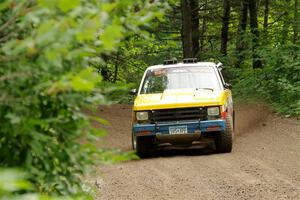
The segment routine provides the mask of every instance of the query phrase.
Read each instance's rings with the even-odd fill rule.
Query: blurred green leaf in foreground
[[[91,65],[103,63],[103,54],[108,55],[117,49],[120,41],[129,35],[141,34],[140,26],[146,27],[148,22],[161,16],[159,9],[165,6],[161,3],[141,1],[71,0],[1,0],[0,5],[0,120],[0,166],[9,170],[1,170],[0,189],[0,198],[4,199],[9,195],[21,193],[22,199],[26,199],[24,195],[29,195],[28,199],[35,199],[33,192],[48,195],[76,196],[82,192],[80,175],[102,155],[92,143],[103,135],[103,131],[92,128],[90,124],[90,118],[81,110],[86,109],[91,110],[101,103],[106,103],[99,86],[101,78]],[[26,171],[28,177],[25,181],[22,173],[8,169],[16,167]],[[114,158],[116,160],[124,160],[123,156]],[[107,160],[110,156],[106,154],[103,159]],[[105,122],[99,118],[98,121]]]

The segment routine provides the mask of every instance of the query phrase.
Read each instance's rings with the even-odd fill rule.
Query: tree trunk
[[[261,0],[257,0],[256,2],[257,8],[257,13],[259,13],[259,9],[261,8]]]
[[[270,0],[264,0],[263,4],[264,8],[264,14],[263,29],[261,39],[261,43],[263,46],[268,45],[270,40],[269,39],[268,33],[269,21],[269,16],[270,4]]]
[[[119,53],[117,53],[116,58],[115,68],[114,73],[113,83],[116,83],[118,76],[118,68],[120,63],[119,60]]]
[[[293,32],[293,44],[296,44],[298,39],[298,34],[300,27],[299,23],[300,23],[299,13],[298,9],[299,11],[299,0],[294,0],[294,17]]]
[[[290,5],[291,7],[290,2],[290,0],[285,0],[285,3],[286,5],[284,9],[285,9],[283,19],[283,26],[282,33],[281,44],[286,44],[286,42],[289,36],[290,19],[289,17]]]
[[[189,58],[193,57],[193,44],[192,37],[193,39],[192,30],[192,22],[191,7],[190,0],[181,0],[181,4],[182,20],[182,27],[181,34],[182,40],[183,54],[183,58]]]
[[[203,52],[204,51],[204,47],[205,35],[207,28],[207,24],[206,13],[203,13],[202,22],[201,28],[200,39],[200,52]],[[207,2],[208,4],[207,0],[205,0],[204,9],[202,9],[206,11],[207,9]]]
[[[199,22],[199,1],[197,0],[190,0],[191,4],[191,11],[192,29],[192,43],[193,53],[193,57],[198,57],[200,48],[199,41],[200,37]]]
[[[110,72],[108,68],[107,63],[109,59],[109,58],[108,54],[103,53],[99,56],[103,59],[105,64],[104,65],[100,65],[96,68],[98,68],[98,73],[100,73],[104,81],[110,81]]]
[[[230,0],[223,0],[223,15],[222,22],[221,39],[221,47],[220,52],[225,56],[227,55],[227,51],[228,35],[229,26],[230,14]]]
[[[298,52],[299,52],[296,45],[298,42],[298,35],[300,27],[300,22],[299,13],[298,9],[299,11],[299,0],[294,0],[294,14],[293,31],[293,45],[294,43],[293,50],[293,60],[296,60],[298,56]]]
[[[258,22],[257,7],[256,0],[249,0],[249,5],[250,23],[251,31],[253,39],[252,40],[253,65],[253,68],[261,68],[262,66],[261,59],[259,55],[257,53],[257,49],[259,46],[259,37]]]
[[[237,43],[236,47],[237,55],[237,60],[235,66],[236,68],[240,68],[241,64],[243,61],[245,56],[244,55],[245,45],[246,47],[244,40],[244,36],[246,29],[248,14],[248,0],[241,0],[240,13],[239,23],[237,37]]]
[[[269,14],[269,0],[265,0],[265,4],[264,7],[265,5],[264,12],[264,25],[263,26],[266,32],[267,26],[268,28]]]

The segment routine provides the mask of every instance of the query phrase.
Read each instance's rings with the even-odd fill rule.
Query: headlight
[[[139,121],[143,121],[148,120],[148,112],[137,112],[136,115],[137,120]]]
[[[209,116],[218,116],[220,114],[219,107],[209,107],[207,110],[208,117]]]

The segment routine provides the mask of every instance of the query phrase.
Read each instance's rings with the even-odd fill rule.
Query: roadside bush
[[[275,109],[279,112],[291,115],[300,115],[300,59],[298,55],[299,53],[299,46],[295,45],[285,45],[277,48],[265,47],[261,49],[260,54],[264,59],[265,66],[261,69],[255,69],[249,68],[241,70],[235,69],[231,69],[235,74],[236,79],[234,80],[235,84],[235,90],[236,96],[243,98],[260,98],[265,100],[272,104]]]
[[[26,174],[23,173],[15,169],[0,169],[0,200],[11,199],[24,199],[24,200],[36,198],[37,194],[17,194],[17,192],[22,191],[28,191],[32,190],[32,184],[28,181],[26,179]]]
[[[95,116],[88,116],[83,113],[82,109],[94,110],[97,105],[106,103],[100,84],[102,79],[92,66],[96,63],[104,63],[100,55],[104,52],[108,54],[115,51],[120,40],[130,33],[139,33],[139,26],[146,26],[149,21],[159,15],[156,9],[159,9],[158,3],[150,3],[142,1],[109,1],[79,0],[5,0],[0,2],[0,118],[1,122],[0,131],[0,166],[8,168],[17,167],[25,171],[28,175],[28,181],[34,185],[33,192],[55,195],[76,195],[82,192],[80,175],[103,154],[92,143],[104,134],[103,130],[94,129],[90,124],[91,119],[105,124],[105,121]]]
[[[28,179],[28,174],[16,169],[7,169],[4,168],[0,169],[0,200],[55,200],[91,200],[92,196],[85,194],[74,196],[73,197],[67,196],[60,197],[56,196],[50,196],[43,194],[39,194],[34,192],[34,187],[30,181]]]

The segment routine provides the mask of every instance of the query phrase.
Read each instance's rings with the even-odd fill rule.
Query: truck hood
[[[137,96],[134,102],[134,110],[147,110],[158,109],[177,108],[201,106],[206,106],[223,105],[226,99],[226,95],[224,91],[201,90],[191,89],[174,89],[166,90],[162,93],[152,94],[141,94]]]

